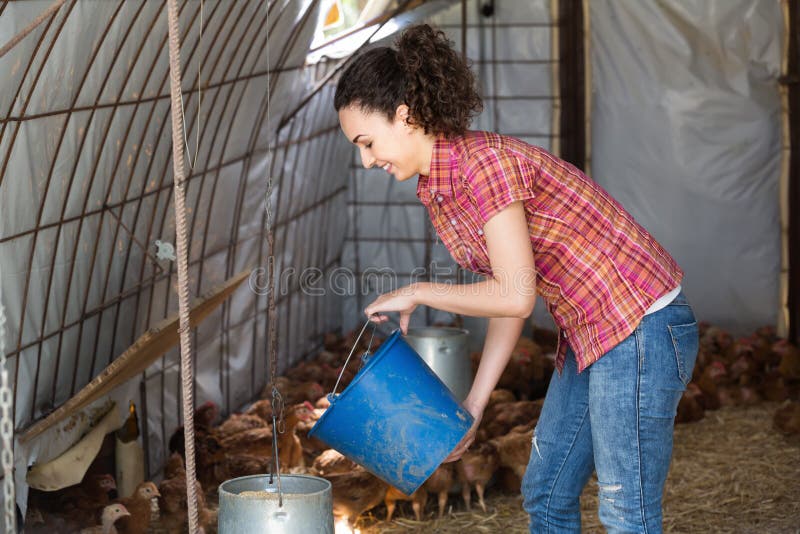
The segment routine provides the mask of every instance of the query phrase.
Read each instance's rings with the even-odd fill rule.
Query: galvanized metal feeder
[[[280,475],[280,490],[277,476],[263,475],[254,475],[228,480],[219,486],[219,503],[218,530],[220,534],[261,534],[267,532],[271,534],[329,534],[334,532],[334,523],[332,509],[332,488],[330,482],[322,478],[303,475]]]

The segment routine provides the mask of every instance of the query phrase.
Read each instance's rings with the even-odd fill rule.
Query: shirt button
[[[478,229],[477,232],[478,235],[483,235],[484,233],[482,229]]]
[[[441,202],[443,200],[443,196],[442,195],[438,195],[436,198],[437,203],[438,202]]]
[[[455,219],[451,219],[451,225],[455,225],[457,224],[457,220]]]

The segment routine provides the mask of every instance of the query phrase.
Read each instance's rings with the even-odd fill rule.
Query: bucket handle
[[[333,391],[327,396],[329,401],[333,402],[336,396],[336,391],[346,368],[362,336],[368,325],[373,324],[373,328],[372,333],[365,356],[368,354],[371,348],[377,326],[370,318],[366,322],[362,328],[348,356],[343,365],[333,389]]]

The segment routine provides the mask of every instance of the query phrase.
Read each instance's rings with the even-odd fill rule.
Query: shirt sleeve
[[[511,153],[497,148],[485,148],[471,154],[465,164],[463,177],[465,189],[475,205],[484,225],[494,216],[515,201],[524,201],[534,197],[533,187],[536,174],[536,169],[531,163],[520,159]]]

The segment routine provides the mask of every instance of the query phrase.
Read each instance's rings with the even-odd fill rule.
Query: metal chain
[[[4,478],[3,483],[4,514],[5,520],[5,532],[10,533],[16,532],[15,523],[16,518],[15,511],[15,500],[13,438],[14,434],[13,421],[13,397],[11,388],[9,384],[9,375],[6,366],[7,362],[5,350],[5,325],[6,319],[4,307],[2,303],[2,289],[0,286],[0,439],[2,439],[2,452],[0,456]]]
[[[268,318],[268,339],[269,383],[271,387],[272,402],[273,458],[269,484],[273,483],[273,471],[276,476],[279,501],[279,507],[283,507],[283,501],[278,444],[278,435],[284,433],[285,429],[284,410],[284,402],[276,383],[278,367],[277,326],[277,317],[275,295],[275,244],[271,205],[274,182],[271,168],[274,161],[268,167],[267,182],[267,188],[265,196],[265,217],[268,246],[267,262]],[[271,3],[266,2],[266,26],[267,30],[266,53],[267,80],[266,101],[266,125],[270,125],[271,82],[270,61],[270,23],[269,18]],[[268,146],[272,144],[272,139],[268,139]],[[275,155],[272,151],[267,152]]]

